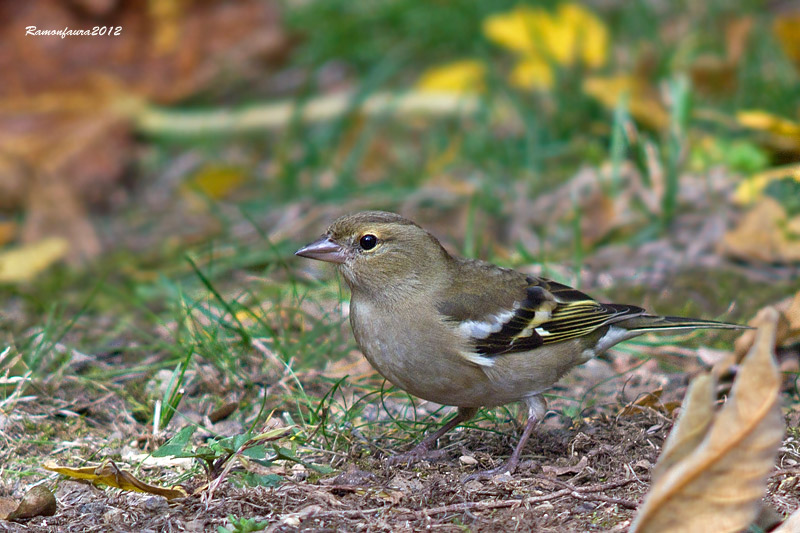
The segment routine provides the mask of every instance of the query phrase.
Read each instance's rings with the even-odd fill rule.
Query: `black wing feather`
[[[532,350],[541,346],[564,341],[589,334],[599,328],[624,319],[644,314],[644,309],[633,306],[600,303],[580,291],[559,283],[540,278],[527,277],[526,298],[519,303],[514,315],[505,323],[500,331],[491,334],[486,338],[474,340],[476,353],[485,356],[491,356]],[[537,312],[541,313],[540,317],[535,316]]]

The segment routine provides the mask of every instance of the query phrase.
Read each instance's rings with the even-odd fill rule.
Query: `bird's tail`
[[[635,331],[639,333],[643,333],[649,331],[659,331],[703,329],[753,329],[749,326],[701,319],[670,316],[666,316],[648,315],[644,314],[621,321],[615,324],[631,332]]]

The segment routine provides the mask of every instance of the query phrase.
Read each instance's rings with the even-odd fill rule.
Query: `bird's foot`
[[[387,466],[394,466],[402,464],[410,465],[422,461],[434,461],[440,459],[446,454],[446,450],[431,450],[429,444],[423,441],[411,450],[407,452],[389,457],[387,460]]]
[[[512,456],[511,458],[499,466],[495,468],[490,469],[477,472],[467,475],[462,478],[462,482],[466,482],[475,480],[482,481],[493,479],[499,476],[510,476],[514,474],[519,464],[519,458]]]

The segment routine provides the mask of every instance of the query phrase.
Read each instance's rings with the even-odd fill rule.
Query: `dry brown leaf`
[[[775,199],[768,197],[763,197],[743,218],[738,226],[724,236],[720,246],[722,252],[739,259],[772,263],[786,263],[800,261],[800,239],[792,238],[786,230],[788,217],[783,207]]]
[[[729,94],[737,89],[739,64],[743,54],[747,47],[754,23],[753,16],[743,16],[725,22],[725,36],[726,52],[724,56],[713,54],[702,54],[694,59],[689,69],[693,88],[706,94],[715,95]]]
[[[14,500],[6,499],[0,503],[0,519],[7,520],[11,520],[26,519],[38,516],[51,516],[55,514],[57,509],[56,499],[50,489],[42,485],[37,485],[28,490],[18,505],[10,505]]]
[[[680,403],[676,402],[663,402],[661,398],[663,394],[663,388],[656,389],[658,390],[641,395],[634,401],[623,407],[619,412],[619,416],[624,417],[631,416],[635,414],[644,412],[649,409],[671,414],[676,408],[680,407]]]
[[[0,520],[6,520],[10,513],[12,513],[18,506],[18,502],[12,498],[0,497]]]
[[[173,103],[209,85],[220,73],[229,71],[254,72],[251,63],[278,58],[286,51],[288,41],[280,23],[277,2],[254,0],[189,2],[129,2],[106,0],[101,7],[91,0],[67,2],[51,1],[6,3],[0,11],[0,41],[8,45],[0,48],[0,70],[5,74],[0,89],[0,209],[27,210],[22,240],[28,243],[46,236],[61,235],[70,241],[71,260],[78,260],[98,254],[100,244],[86,216],[86,206],[98,204],[108,206],[124,200],[125,191],[120,181],[132,148],[131,120],[147,101],[162,105]],[[26,34],[31,24],[41,31],[96,27],[100,20],[118,34],[83,37]],[[33,201],[41,189],[49,191],[58,184],[76,209],[53,208]]]
[[[665,473],[695,450],[706,435],[713,419],[714,411],[714,378],[708,375],[701,375],[692,381],[684,400],[684,405],[678,420],[663,446],[662,452],[656,465],[653,470],[653,479],[656,483]]]
[[[0,221],[0,246],[4,245],[14,239],[18,229],[16,223],[8,221]]]
[[[112,460],[99,466],[94,466],[79,468],[63,467],[56,465],[44,465],[45,469],[56,472],[74,479],[82,479],[128,491],[140,492],[157,495],[170,499],[187,496],[187,492],[181,486],[174,486],[170,489],[147,484],[139,480],[128,472],[119,469]]]
[[[796,67],[800,71],[800,35],[797,30],[800,25],[800,12],[783,13],[776,18],[773,24],[773,31],[784,52],[794,63]]]
[[[714,384],[712,378],[703,378],[698,385],[693,385],[686,410],[665,449],[667,466],[657,465],[654,483],[631,528],[631,532],[734,532],[746,528],[756,516],[776,454],[784,433],[784,422],[779,403],[780,379],[773,352],[778,312],[772,309],[769,322],[760,327],[757,341],[745,359],[727,403],[713,418],[709,427],[708,407],[699,405],[709,399],[709,386]]]
[[[581,229],[581,237],[583,245],[587,247],[593,246],[621,224],[621,219],[619,211],[613,198],[612,198],[602,190],[598,188],[591,197],[584,201],[580,209],[581,217],[580,223]]]
[[[793,297],[787,298],[772,306],[760,310],[753,319],[749,321],[748,325],[757,328],[769,321],[769,309],[776,309],[779,314],[776,332],[776,346],[782,346],[792,341],[800,335],[800,291]],[[747,330],[736,340],[734,345],[733,364],[738,363],[751,348],[755,340],[757,332],[756,330]]]

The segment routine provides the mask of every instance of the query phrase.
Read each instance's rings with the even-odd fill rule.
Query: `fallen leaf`
[[[0,253],[0,283],[17,283],[29,281],[58,261],[66,256],[68,249],[68,242],[61,238],[48,238],[37,242],[8,249]]]
[[[56,513],[57,505],[54,495],[48,488],[42,485],[36,485],[26,492],[16,509],[10,512],[5,519],[10,520],[26,519],[38,516],[52,516]]]
[[[683,412],[654,470],[653,484],[632,525],[631,532],[669,532],[702,531],[731,532],[744,530],[755,518],[784,433],[784,422],[780,407],[780,378],[773,351],[778,313],[772,309],[768,322],[760,328],[757,342],[745,358],[728,401],[717,414],[712,414],[714,379],[708,375],[694,381]]]
[[[0,246],[2,246],[9,242],[13,239],[17,232],[17,226],[14,222],[2,221],[0,224]]]
[[[187,492],[181,486],[174,486],[170,488],[159,487],[142,482],[126,471],[120,470],[112,460],[100,465],[80,468],[63,467],[56,465],[44,465],[45,469],[61,474],[74,479],[84,479],[96,484],[106,485],[128,491],[132,491],[158,495],[170,499],[187,496]]]
[[[753,319],[748,322],[748,326],[759,327],[771,320],[769,310],[774,308],[779,314],[776,331],[776,347],[783,346],[794,341],[800,334],[800,291],[793,297],[786,298],[774,305],[760,310]],[[747,330],[734,342],[734,363],[738,363],[750,349],[756,340],[756,330]]]
[[[416,84],[416,89],[424,92],[467,93],[478,93],[485,89],[486,66],[481,62],[473,60],[462,60],[430,68],[421,75]]]
[[[647,80],[633,75],[617,75],[608,77],[596,76],[587,78],[583,84],[583,92],[595,99],[608,109],[612,110],[616,109],[621,99],[626,98],[630,114],[639,122],[657,130],[665,129],[669,123],[669,116],[655,88],[651,86]]]
[[[762,198],[765,190],[770,183],[787,178],[792,178],[800,183],[800,164],[793,164],[776,168],[773,168],[756,173],[744,180],[738,185],[733,197],[735,202],[741,205],[753,204],[757,201]]]
[[[619,416],[623,417],[627,417],[644,412],[648,409],[670,414],[679,407],[681,403],[672,401],[668,402],[663,402],[661,398],[664,390],[660,388],[652,392],[641,395],[634,401],[623,407],[619,412]]]
[[[559,5],[555,13],[551,13],[544,9],[525,6],[520,6],[509,12],[495,14],[484,20],[483,31],[488,39],[525,57],[538,56],[545,60],[569,67],[579,61],[593,69],[604,65],[607,59],[609,38],[607,27],[598,17],[577,3],[567,2]]]
[[[7,4],[0,20],[0,35],[7,46],[0,47],[0,70],[5,74],[0,89],[0,208],[27,211],[21,241],[28,244],[54,232],[70,241],[69,260],[75,262],[96,256],[101,248],[86,212],[93,206],[112,207],[126,200],[127,194],[122,178],[134,146],[131,123],[149,102],[167,106],[209,87],[224,73],[227,80],[233,72],[258,72],[262,78],[264,68],[254,69],[252,63],[280,59],[289,43],[280,20],[278,2],[260,0],[185,2],[175,1],[153,2],[85,1],[71,2],[27,2]],[[38,30],[92,28],[116,33],[91,38],[62,35],[27,35],[22,29],[38,23]],[[33,202],[39,188],[45,191],[47,202]],[[49,197],[68,202],[69,209],[57,203],[54,209]],[[64,194],[50,194],[57,188]],[[106,7],[86,7],[100,3]]]
[[[783,151],[795,153],[800,152],[800,123],[789,119],[760,110],[743,110],[736,113],[736,121],[745,128],[761,133],[763,142],[775,151]]]
[[[609,39],[608,30],[605,24],[595,15],[584,7],[577,3],[567,2],[558,6],[557,16],[565,30],[560,41],[552,43],[555,59],[560,59],[563,64],[570,65],[578,59],[586,66],[592,68],[598,68],[604,66],[608,58]]]
[[[738,73],[742,56],[747,48],[754,21],[752,16],[743,16],[729,20],[725,24],[725,55],[713,54],[701,54],[693,60],[689,70],[693,89],[711,95],[724,95],[736,90],[738,83]]]
[[[695,450],[706,435],[713,419],[714,411],[714,379],[709,375],[703,374],[693,380],[686,394],[684,405],[678,420],[663,446],[662,452],[656,465],[653,470],[653,478],[657,479]]]
[[[537,54],[539,47],[537,40],[542,33],[541,27],[549,24],[549,14],[541,8],[534,8],[527,6],[518,6],[511,11],[493,14],[483,21],[483,33],[489,40],[514,52],[524,55]]]
[[[530,89],[547,89],[553,86],[554,81],[553,64],[571,68],[578,63],[590,68],[602,67],[607,61],[609,42],[609,32],[603,21],[580,4],[569,2],[559,4],[554,14],[540,7],[519,6],[510,11],[495,14],[486,18],[483,23],[483,32],[487,39],[518,54],[520,59],[510,75],[511,83],[518,87]]]
[[[180,193],[194,211],[202,212],[208,209],[208,200],[221,200],[230,196],[233,192],[242,187],[251,176],[241,167],[218,165],[210,165],[200,169],[181,184]]]
[[[784,208],[778,201],[770,197],[762,197],[752,209],[747,212],[736,227],[724,235],[720,245],[721,252],[738,259],[771,263],[788,263],[800,261],[800,237],[796,237],[785,228],[791,221]]]
[[[792,13],[784,13],[776,17],[773,23],[773,32],[787,57],[794,63],[796,68],[800,71],[800,35],[797,30],[800,25],[800,12],[794,12]]]
[[[14,511],[18,507],[19,503],[15,500],[11,498],[3,497],[0,500],[0,520],[6,520],[9,514]]]
[[[510,73],[509,79],[512,85],[519,88],[526,89],[548,89],[553,88],[555,77],[549,62],[537,56],[528,56],[518,62]]]

